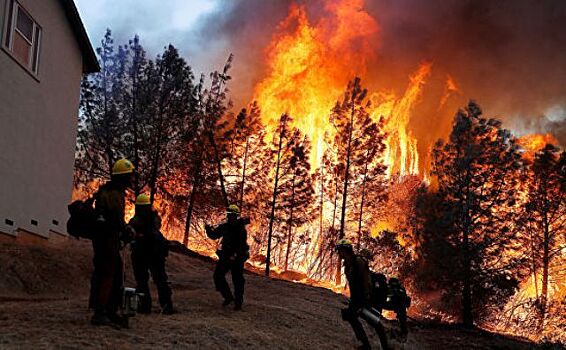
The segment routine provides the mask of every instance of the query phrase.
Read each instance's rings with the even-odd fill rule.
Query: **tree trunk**
[[[196,196],[197,191],[199,190],[201,179],[201,174],[203,162],[204,145],[201,145],[199,152],[199,157],[197,161],[193,170],[193,178],[191,192],[189,197],[189,201],[186,218],[184,234],[183,241],[184,246],[188,247],[188,243],[189,237],[192,214],[194,207]]]
[[[324,167],[321,167],[320,188],[320,201],[319,206],[320,204],[319,221],[319,236],[318,240],[320,240],[320,236],[321,238],[323,234],[323,222],[324,206],[323,208],[324,202]]]
[[[287,246],[286,253],[284,271],[287,271],[288,269],[289,254],[291,249],[292,237],[293,214],[294,207],[295,203],[294,204],[295,192],[295,179],[296,175],[294,173],[292,181],[292,192],[290,204],[290,213],[288,223],[288,228],[289,226],[288,233]]]
[[[537,273],[537,269],[536,258],[537,256],[535,246],[534,235],[533,230],[529,230],[530,234],[531,252],[531,265],[533,277],[533,281],[535,288],[535,293],[536,299],[539,299],[539,291]]]
[[[107,71],[106,59],[102,58],[103,85],[104,95],[104,103],[103,101],[104,109],[104,114],[105,136],[105,151],[107,159],[108,165],[108,174],[112,175],[112,171],[114,160],[112,149],[112,136],[110,132],[111,128],[110,127],[108,112],[108,105],[107,76],[108,72]]]
[[[462,318],[464,326],[469,327],[473,327],[472,299],[471,286],[471,276],[469,256],[469,240],[468,233],[464,232],[463,246],[464,254],[464,265],[463,278],[462,301],[462,306],[463,316]]]
[[[241,182],[240,191],[239,206],[242,211],[243,205],[244,196],[245,188],[246,172],[248,155],[249,147],[249,137],[247,137],[246,140],[246,144],[244,153],[244,157],[242,174],[242,178]]]
[[[277,154],[276,170],[271,208],[270,218],[268,232],[268,243],[266,260],[266,264],[265,275],[269,277],[270,269],[271,250],[271,246],[273,227],[274,219],[278,188],[279,175],[281,155],[284,133],[285,135],[285,131],[282,126],[279,137],[278,151]]]
[[[132,96],[131,117],[133,133],[133,147],[134,159],[133,161],[135,168],[140,169],[139,146],[138,148],[139,133],[137,119],[137,107],[136,109],[137,101],[137,90],[136,68],[134,65],[133,69],[132,82]],[[139,171],[134,171],[133,187],[136,198],[140,192],[139,179]],[[138,62],[136,60],[138,54],[136,51],[136,55],[134,58],[134,62]]]
[[[163,115],[162,108],[160,108],[159,117],[159,125],[158,132],[156,140],[157,140],[156,148],[154,154],[154,156],[149,183],[150,193],[150,203],[153,205],[155,197],[157,190],[157,178],[159,170],[162,142],[163,134],[162,136],[163,130]]]
[[[340,239],[344,237],[346,209],[347,201],[347,195],[349,178],[349,174],[351,151],[351,145],[353,133],[353,127],[355,111],[355,107],[352,103],[351,115],[350,118],[350,122],[348,128],[348,143],[346,151],[346,162],[345,171],[343,192],[342,197],[342,203],[340,225],[339,237]],[[339,258],[338,261],[336,275],[336,284],[339,285],[341,284],[341,262]]]
[[[189,203],[187,211],[184,234],[183,243],[184,246],[188,247],[188,243],[192,216],[192,213],[194,209],[195,200],[199,185],[200,181],[200,176],[195,173],[193,180],[193,187],[192,187],[189,199]]]
[[[473,327],[472,295],[471,284],[472,284],[471,277],[470,243],[469,240],[471,225],[470,213],[469,211],[470,205],[469,201],[471,192],[469,186],[469,180],[466,186],[467,193],[466,200],[464,218],[463,242],[462,246],[463,252],[463,272],[462,304],[462,319],[464,327]],[[469,178],[469,173],[467,177]]]
[[[224,204],[226,208],[229,206],[229,202],[225,186],[224,179],[222,171],[222,168],[221,161],[217,146],[214,138],[213,131],[209,130],[208,134],[209,142],[210,142],[214,152],[220,184],[221,188],[221,192]]]
[[[367,180],[368,162],[367,158],[365,164],[364,169],[364,178],[362,182],[362,193],[361,198],[359,215],[358,222],[358,228],[357,237],[358,235],[357,249],[359,250],[361,245],[362,235],[361,233],[362,229],[362,225],[363,211],[365,199],[365,187]]]
[[[542,317],[541,322],[544,322],[548,297],[548,286],[550,258],[549,249],[550,251],[550,239],[549,230],[548,215],[543,208],[543,228],[544,232],[543,243],[543,258],[542,275],[541,298],[541,309]]]

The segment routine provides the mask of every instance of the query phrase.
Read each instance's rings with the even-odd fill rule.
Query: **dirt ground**
[[[156,305],[152,315],[138,315],[131,319],[129,329],[116,330],[110,327],[94,327],[89,324],[90,313],[87,309],[88,284],[91,265],[91,250],[88,242],[70,241],[59,246],[32,247],[9,244],[0,244],[0,349],[56,349],[95,348],[141,349],[165,348],[204,349],[352,349],[357,345],[353,332],[340,318],[340,310],[343,306],[343,297],[328,290],[246,274],[246,292],[244,308],[239,312],[220,306],[221,298],[214,289],[212,281],[213,262],[176,253],[170,253],[168,265],[175,306],[180,313],[169,316],[160,315]],[[413,323],[408,341],[403,346],[396,344],[396,348],[413,349],[533,349],[535,344],[478,331],[465,331],[456,327],[428,325]],[[365,327],[375,348],[379,348],[378,341],[371,330]],[[134,286],[132,277],[128,275],[126,285]]]

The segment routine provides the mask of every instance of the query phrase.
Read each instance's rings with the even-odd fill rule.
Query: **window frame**
[[[43,29],[29,12],[16,0],[7,0],[5,12],[6,12],[1,45],[5,52],[34,78],[39,81],[40,52],[42,47],[41,43],[43,36]],[[21,36],[30,47],[29,51],[28,63],[24,62],[14,53],[13,49],[14,41],[16,33]],[[23,32],[17,28],[17,19],[19,11],[23,11],[24,15],[28,17],[32,21],[31,42]]]

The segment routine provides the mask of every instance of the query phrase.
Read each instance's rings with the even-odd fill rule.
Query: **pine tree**
[[[471,101],[466,108],[457,113],[448,143],[439,141],[433,151],[433,173],[438,180],[439,194],[442,199],[444,212],[441,219],[448,222],[446,231],[448,243],[454,247],[458,263],[453,266],[453,270],[458,270],[455,283],[461,294],[462,320],[465,326],[473,326],[475,316],[488,309],[486,305],[499,305],[514,292],[518,285],[517,266],[523,262],[510,252],[514,249],[513,244],[516,239],[514,206],[517,200],[518,174],[522,164],[518,147],[509,131],[501,128],[501,121],[483,118],[480,107]]]
[[[166,165],[174,165],[178,149],[182,144],[182,138],[191,136],[195,131],[197,125],[192,112],[196,107],[196,101],[194,96],[193,73],[187,63],[179,54],[178,50],[170,44],[164,51],[162,55],[157,57],[155,63],[150,62],[145,69],[146,78],[143,82],[143,104],[148,106],[145,111],[147,124],[144,136],[146,140],[146,161],[147,184],[149,188],[151,202],[153,202],[158,191],[158,181],[166,172]]]
[[[286,244],[284,263],[284,271],[287,271],[289,267],[289,259],[296,230],[313,219],[312,211],[314,192],[312,178],[310,174],[310,164],[309,160],[310,148],[310,143],[305,135],[302,140],[297,140],[292,146],[290,150],[290,157],[284,166],[289,169],[284,169],[282,173],[287,175],[280,178],[280,192],[282,200],[278,207],[279,210],[286,212],[287,217],[283,221],[282,229],[284,233]]]
[[[120,75],[118,61],[113,39],[109,28],[105,34],[100,47],[96,49],[98,55],[101,68],[100,72],[84,78],[81,85],[81,93],[77,140],[77,148],[75,166],[75,185],[87,184],[91,180],[102,177],[109,177],[114,162],[125,154],[125,147],[122,136],[125,128],[125,122],[119,110],[117,98],[120,85],[119,76]]]
[[[217,142],[217,133],[223,129],[226,124],[222,119],[231,106],[231,102],[228,99],[228,91],[226,85],[231,78],[228,74],[234,56],[230,55],[222,71],[210,73],[211,80],[209,88],[205,88],[204,75],[194,89],[194,95],[196,99],[196,107],[192,112],[197,126],[184,138],[187,144],[186,148],[191,151],[186,167],[189,174],[188,178],[190,182],[190,192],[188,200],[183,241],[184,246],[188,244],[191,223],[196,199],[199,193],[203,195],[203,190],[209,182],[220,181],[222,207],[226,208],[229,202],[222,171],[222,159],[226,157],[225,144]],[[210,177],[206,170],[209,165],[213,165],[216,169],[216,177]]]
[[[563,248],[566,242],[566,151],[561,151],[558,147],[548,144],[543,149],[536,153],[533,163],[527,168],[527,198],[524,208],[523,218],[528,237],[530,241],[532,266],[536,284],[538,280],[538,268],[542,277],[540,296],[537,289],[537,299],[541,317],[541,324],[540,331],[542,331],[549,298],[549,281],[550,269],[553,264],[553,260],[560,260]]]
[[[336,161],[343,165],[342,201],[340,219],[340,225],[338,238],[344,237],[346,231],[348,206],[352,205],[354,201],[348,201],[349,191],[353,179],[364,178],[359,185],[360,193],[358,228],[361,236],[361,229],[365,196],[369,192],[365,192],[365,187],[372,183],[379,183],[384,176],[385,168],[378,158],[385,149],[384,142],[383,122],[382,118],[378,123],[373,121],[367,110],[371,105],[371,101],[366,101],[367,89],[362,88],[360,79],[356,78],[349,83],[343,99],[336,104],[330,116],[330,121],[336,130],[332,142],[332,146],[336,153]],[[341,284],[341,265],[337,264],[336,279],[337,284]]]
[[[292,174],[294,170],[290,165],[293,158],[293,150],[303,139],[303,137],[298,129],[291,129],[290,125],[292,118],[286,114],[282,114],[273,138],[273,144],[272,153],[275,160],[275,171],[273,183],[272,195],[268,229],[267,246],[266,267],[265,274],[269,277],[272,252],[272,241],[274,225],[281,218],[276,214],[276,210],[280,204],[278,202],[281,189],[281,183]]]

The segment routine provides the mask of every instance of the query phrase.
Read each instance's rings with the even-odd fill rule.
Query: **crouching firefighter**
[[[373,287],[372,306],[380,312],[385,309],[385,310],[394,311],[400,327],[400,340],[406,340],[408,334],[407,319],[407,309],[410,305],[411,299],[407,294],[405,289],[398,278],[394,277],[390,278],[388,283],[386,276],[380,273],[372,273],[371,278]]]
[[[95,210],[96,214],[95,229],[92,240],[94,255],[93,259],[94,267],[91,283],[90,305],[94,310],[94,314],[91,319],[91,324],[98,325],[115,324],[121,326],[127,326],[127,319],[119,316],[117,312],[121,304],[123,280],[123,262],[119,251],[131,239],[124,219],[125,211],[125,190],[130,186],[134,168],[133,164],[128,159],[119,159],[113,166],[111,180],[100,187],[95,196]]]
[[[166,261],[168,254],[168,242],[160,231],[161,225],[161,220],[157,212],[152,209],[150,198],[147,194],[142,193],[136,198],[135,205],[135,216],[128,222],[135,232],[135,238],[131,245],[131,257],[135,280],[136,280],[136,293],[140,293],[139,300],[138,313],[147,314],[151,313],[152,305],[152,300],[148,283],[150,272],[157,289],[159,302],[162,310],[162,314],[169,315],[175,313],[172,302],[172,293],[168,283],[168,277],[165,269]]]
[[[227,221],[214,228],[208,225],[205,226],[207,236],[212,239],[217,239],[222,238],[217,254],[219,259],[213,275],[215,286],[224,299],[222,306],[227,306],[233,302],[235,303],[234,310],[241,310],[243,302],[245,280],[243,275],[245,262],[249,257],[249,247],[247,243],[247,233],[245,225],[250,223],[248,218],[240,218],[240,211],[237,205],[230,205],[227,209]],[[234,288],[234,295],[233,295],[227,282],[225,276],[228,271],[231,271]]]
[[[359,318],[363,319],[374,328],[379,337],[382,349],[389,349],[386,334],[383,326],[379,320],[379,315],[370,315],[371,311],[371,290],[370,271],[366,260],[356,255],[353,250],[351,242],[347,239],[340,239],[336,245],[336,249],[340,258],[344,261],[345,273],[348,283],[350,291],[350,300],[347,308],[342,310],[342,317],[345,321],[349,322],[353,329],[356,337],[362,344],[359,349],[371,349],[370,343],[361,323]]]

